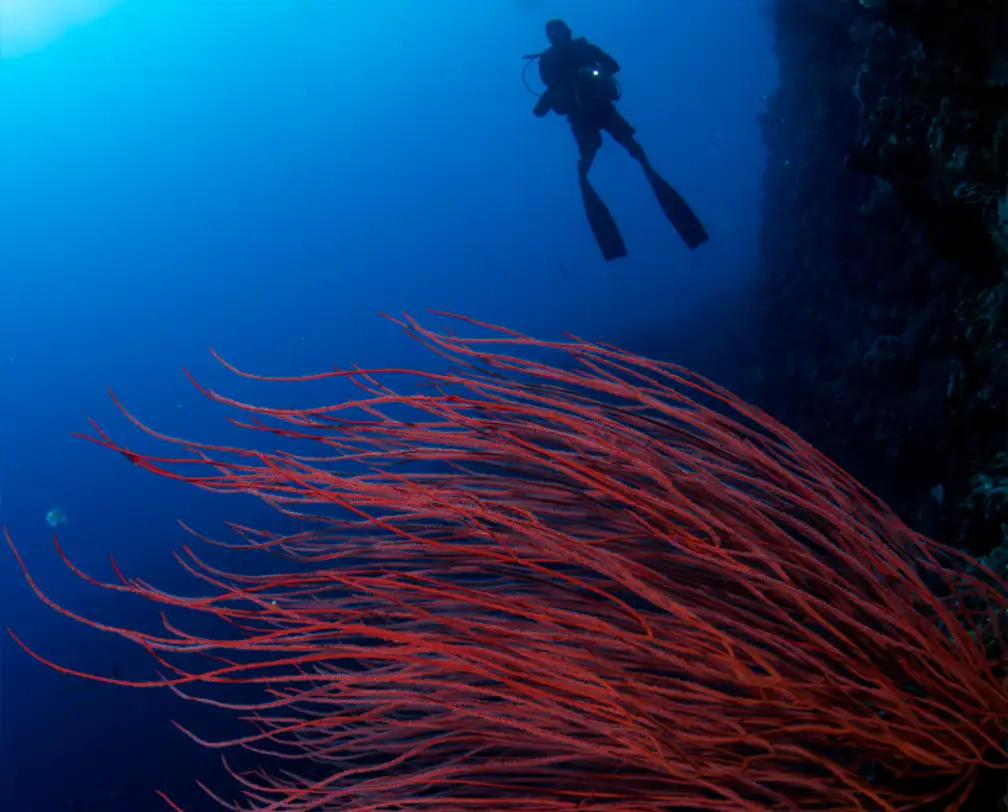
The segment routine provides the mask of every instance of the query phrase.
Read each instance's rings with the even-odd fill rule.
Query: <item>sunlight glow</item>
[[[0,0],[0,59],[19,56],[47,47],[70,29],[93,21],[124,0]]]

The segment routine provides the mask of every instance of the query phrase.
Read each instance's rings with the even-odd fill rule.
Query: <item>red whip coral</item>
[[[145,646],[166,670],[164,685],[252,720],[246,737],[212,744],[271,754],[288,768],[251,773],[230,768],[245,800],[226,808],[303,812],[309,810],[613,810],[910,809],[932,800],[959,807],[983,765],[1003,765],[1008,728],[1007,655],[999,620],[1008,608],[1003,582],[969,557],[915,534],[876,498],[792,432],[712,383],[682,369],[583,341],[545,342],[463,319],[479,338],[431,332],[408,318],[399,324],[455,364],[445,375],[395,370],[332,372],[310,377],[349,377],[365,390],[355,402],[302,410],[245,405],[208,390],[208,397],[246,413],[245,425],[257,431],[317,443],[315,456],[198,444],[144,430],[185,450],[178,458],[139,455],[99,431],[94,439],[149,470],[211,490],[251,492],[302,521],[302,531],[285,536],[239,527],[242,546],[296,561],[264,576],[221,572],[187,549],[179,561],[207,586],[205,597],[180,597],[124,575],[105,587],[223,619],[233,632],[215,640],[187,633],[167,620],[160,635],[110,627],[55,609]],[[239,684],[263,690],[258,703],[227,702],[198,690]],[[564,353],[564,368],[507,354]],[[405,374],[423,386],[399,395],[387,381]]]

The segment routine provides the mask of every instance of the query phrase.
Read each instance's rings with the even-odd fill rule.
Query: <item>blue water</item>
[[[236,380],[213,361],[207,348],[256,373],[298,374],[346,364],[428,366],[431,357],[377,314],[438,307],[549,338],[570,330],[587,338],[658,341],[679,329],[696,305],[744,288],[754,274],[763,152],[755,119],[776,81],[768,28],[756,0],[686,3],[520,0],[373,0],[367,3],[282,0],[127,0],[68,28],[55,1],[2,0],[0,18],[0,516],[43,589],[74,610],[117,624],[157,624],[148,606],[88,586],[66,570],[55,553],[46,513],[55,506],[66,514],[58,538],[75,562],[102,578],[112,577],[110,553],[125,571],[173,589],[184,585],[170,552],[188,539],[176,519],[216,534],[224,520],[267,524],[266,508],[241,498],[214,496],[148,474],[77,437],[91,416],[117,439],[141,449],[157,449],[126,422],[107,396],[109,386],[137,417],[167,433],[225,443],[241,437],[183,376],[182,368],[227,394],[279,405],[344,396],[321,387],[299,391]],[[219,716],[158,691],[120,689],[69,678],[35,663],[5,636],[0,646],[0,811],[11,812],[159,809],[153,790],[160,787],[191,812],[217,808],[192,786],[196,778],[221,781],[219,761],[171,727],[169,719],[186,720],[208,736],[223,732]],[[712,234],[710,243],[690,253],[662,216],[637,165],[611,141],[600,151],[591,179],[621,225],[631,256],[605,264],[587,227],[576,184],[576,150],[564,119],[532,117],[533,96],[521,85],[522,54],[544,49],[543,23],[556,15],[620,60],[624,112],[657,168],[688,200]],[[0,551],[0,620],[47,657],[85,671],[139,680],[154,674],[148,654],[65,619],[36,600],[6,549]],[[731,353],[700,322],[684,350]],[[1,16],[38,14],[32,36],[18,41]]]

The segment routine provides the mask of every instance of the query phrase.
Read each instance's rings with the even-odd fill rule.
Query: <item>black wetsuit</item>
[[[616,60],[584,38],[569,39],[569,28],[560,21],[552,21],[547,28],[556,23],[561,32],[566,29],[568,38],[551,38],[555,43],[538,57],[540,77],[546,89],[532,111],[536,116],[542,117],[553,111],[568,118],[579,149],[578,180],[590,228],[606,261],[626,256],[627,250],[616,223],[608,209],[587,179],[596,153],[602,144],[602,130],[608,132],[640,165],[664,213],[691,250],[709,239],[702,224],[680,195],[655,171],[635,136],[636,131],[616,109],[614,102],[618,97],[618,87],[611,76],[621,70]]]
[[[619,143],[629,150],[634,144],[635,130],[617,110],[611,100],[595,98],[584,85],[586,80],[581,70],[597,67],[608,74],[615,74],[621,69],[617,61],[597,46],[580,37],[551,47],[542,53],[539,60],[540,77],[546,89],[534,111],[537,116],[544,116],[551,110],[568,118],[581,155],[589,161],[602,145],[601,131],[605,130]]]

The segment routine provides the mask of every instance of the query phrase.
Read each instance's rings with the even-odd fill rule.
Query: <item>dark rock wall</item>
[[[1008,260],[1008,1],[990,0],[768,0],[767,11],[775,30],[775,51],[780,63],[780,84],[761,123],[768,151],[757,299],[765,345],[758,401],[839,461],[890,502],[915,528],[985,555],[1001,544],[1008,529]]]

